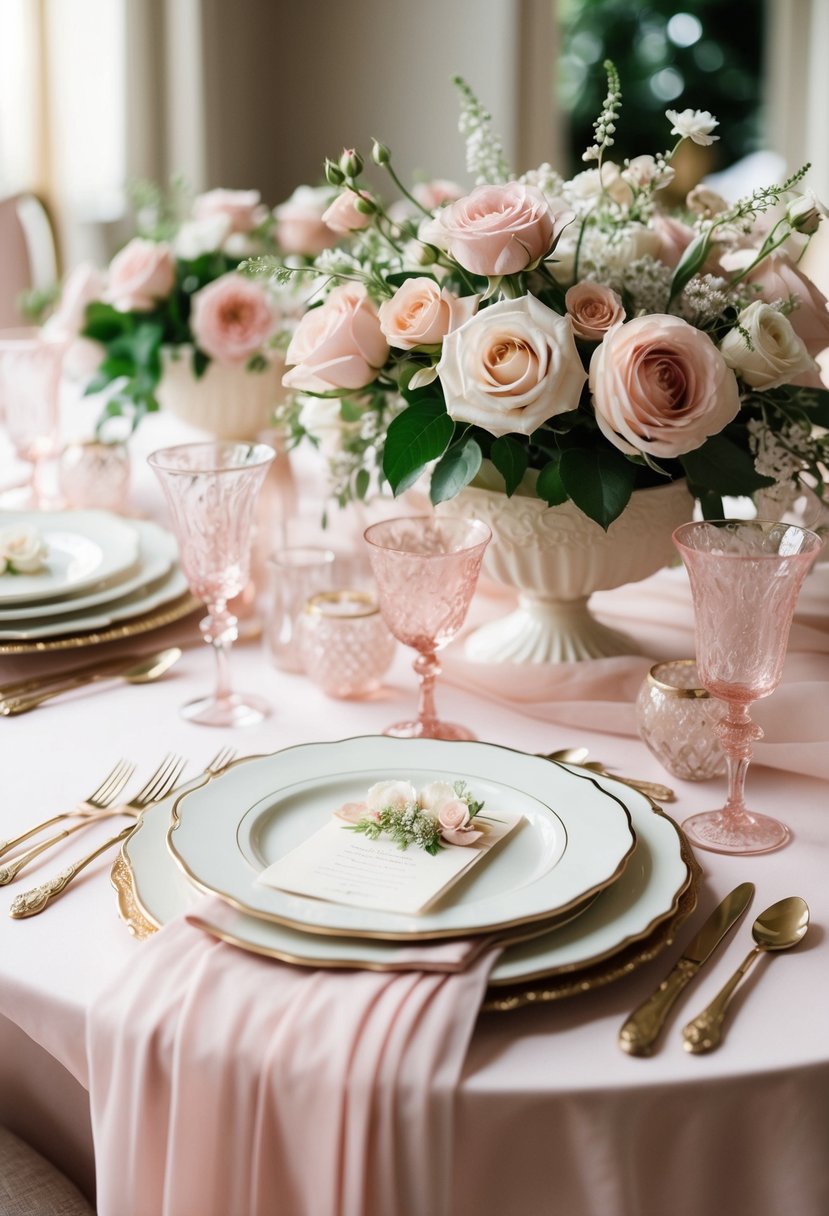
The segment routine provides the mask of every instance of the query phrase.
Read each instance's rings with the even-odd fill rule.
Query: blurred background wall
[[[56,224],[62,268],[86,257],[103,263],[130,232],[126,184],[141,177],[163,183],[178,173],[194,191],[216,186],[258,189],[271,206],[283,200],[297,184],[319,182],[324,157],[353,144],[368,152],[373,135],[390,144],[402,176],[418,173],[467,181],[453,75],[464,76],[493,115],[509,160],[519,171],[547,160],[565,173],[574,172],[605,90],[602,60],[609,55],[621,70],[624,99],[619,155],[667,147],[666,107],[709,109],[722,120],[722,138],[709,157],[687,165],[689,180],[742,163],[731,185],[769,182],[768,165],[786,172],[811,158],[810,186],[829,200],[829,145],[822,128],[829,109],[829,76],[824,61],[829,39],[829,0],[491,0],[309,0],[0,0],[0,196],[25,188],[42,197]]]

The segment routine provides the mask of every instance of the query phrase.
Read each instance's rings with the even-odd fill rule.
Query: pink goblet
[[[748,854],[768,852],[782,847],[790,837],[789,829],[775,819],[749,811],[744,802],[744,785],[754,741],[762,737],[763,732],[749,717],[749,707],[755,700],[771,695],[780,681],[796,600],[803,581],[823,543],[819,536],[805,529],[779,522],[720,520],[682,524],[672,536],[688,571],[695,610],[696,657],[701,684],[711,695],[725,702],[726,712],[714,728],[721,741],[728,765],[728,795],[723,809],[694,815],[681,825],[690,839],[700,847],[721,853]]]
[[[465,727],[439,720],[434,709],[434,685],[441,668],[435,653],[454,637],[464,620],[476,585],[484,551],[491,537],[490,528],[479,520],[448,519],[425,516],[389,519],[375,524],[365,530],[371,566],[378,588],[381,613],[390,632],[403,643],[419,651],[413,666],[421,681],[418,719],[390,725],[383,733],[394,736],[468,740],[477,737]]]
[[[217,726],[243,726],[261,721],[270,711],[269,704],[260,697],[232,692],[229,671],[229,647],[238,635],[237,620],[226,605],[245,588],[249,577],[253,514],[256,498],[275,452],[269,445],[226,441],[186,444],[159,450],[147,457],[163,488],[179,545],[181,566],[193,593],[206,604],[209,613],[200,626],[206,641],[212,645],[217,659],[217,685],[214,693],[184,705],[180,713],[195,723]]]
[[[33,327],[0,330],[0,401],[9,437],[19,458],[31,465],[27,504],[36,509],[42,506],[41,470],[43,462],[56,456],[58,451],[59,395],[62,366],[66,345],[63,339]]]

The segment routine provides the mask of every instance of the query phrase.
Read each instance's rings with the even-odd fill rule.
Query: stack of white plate
[[[0,511],[0,527],[27,525],[35,526],[46,546],[45,567],[35,574],[0,574],[0,654],[81,647],[149,631],[186,615],[197,607],[178,564],[177,544],[172,534],[152,521],[130,520],[100,509],[47,512]]]

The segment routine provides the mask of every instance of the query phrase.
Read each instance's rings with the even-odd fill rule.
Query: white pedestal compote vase
[[[277,406],[284,401],[286,393],[281,382],[285,367],[283,360],[276,357],[263,371],[247,371],[245,367],[226,364],[211,359],[201,377],[196,377],[192,368],[192,346],[162,348],[162,378],[155,393],[162,409],[219,439],[255,440],[270,424]]]
[[[488,524],[494,536],[484,556],[484,572],[495,581],[519,591],[519,606],[513,613],[479,627],[466,639],[464,656],[478,662],[540,663],[583,660],[638,652],[634,640],[601,624],[591,613],[588,599],[594,591],[607,590],[651,576],[675,558],[672,530],[692,518],[693,500],[683,480],[635,491],[623,513],[605,531],[571,502],[552,507],[520,490],[511,497],[495,487],[503,482],[493,467],[484,465],[475,482],[437,508],[439,514],[477,518]]]

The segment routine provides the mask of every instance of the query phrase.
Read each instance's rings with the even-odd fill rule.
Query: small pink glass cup
[[[64,340],[35,327],[0,330],[0,402],[10,440],[19,458],[31,466],[28,504],[36,510],[44,506],[44,494],[41,484],[41,472],[44,462],[54,458],[59,450],[59,397],[62,368],[66,345]]]
[[[340,699],[364,698],[377,691],[394,657],[396,642],[382,618],[377,601],[369,592],[353,589],[337,589],[313,595],[306,604],[298,624],[300,650],[306,675],[329,696]]]
[[[725,703],[725,713],[714,726],[727,758],[728,794],[724,808],[695,815],[683,823],[682,828],[694,845],[720,853],[745,854],[769,852],[784,846],[791,836],[788,827],[773,818],[752,812],[744,804],[744,785],[754,741],[762,738],[762,731],[749,717],[750,704],[769,695],[779,686],[796,602],[802,583],[824,543],[816,533],[787,523],[752,520],[716,520],[683,524],[672,535],[688,572],[695,611],[696,660],[701,684],[710,694]]]
[[[468,728],[438,719],[434,702],[434,685],[441,668],[435,653],[450,642],[464,622],[477,583],[483,555],[492,535],[488,526],[479,520],[416,516],[389,519],[370,526],[364,533],[372,569],[377,585],[382,616],[392,635],[419,653],[413,664],[421,683],[418,719],[392,724],[383,733],[397,737],[417,737],[465,740],[477,738]]]
[[[173,529],[179,544],[181,567],[195,596],[204,601],[209,613],[200,626],[205,640],[213,646],[217,661],[217,683],[214,693],[182,706],[182,716],[196,723],[215,726],[240,726],[258,723],[271,711],[266,700],[231,690],[228,649],[238,636],[237,621],[227,604],[245,588],[249,579],[253,516],[256,498],[275,453],[269,445],[227,441],[177,445],[151,453],[147,460],[159,480],[171,513]]]

